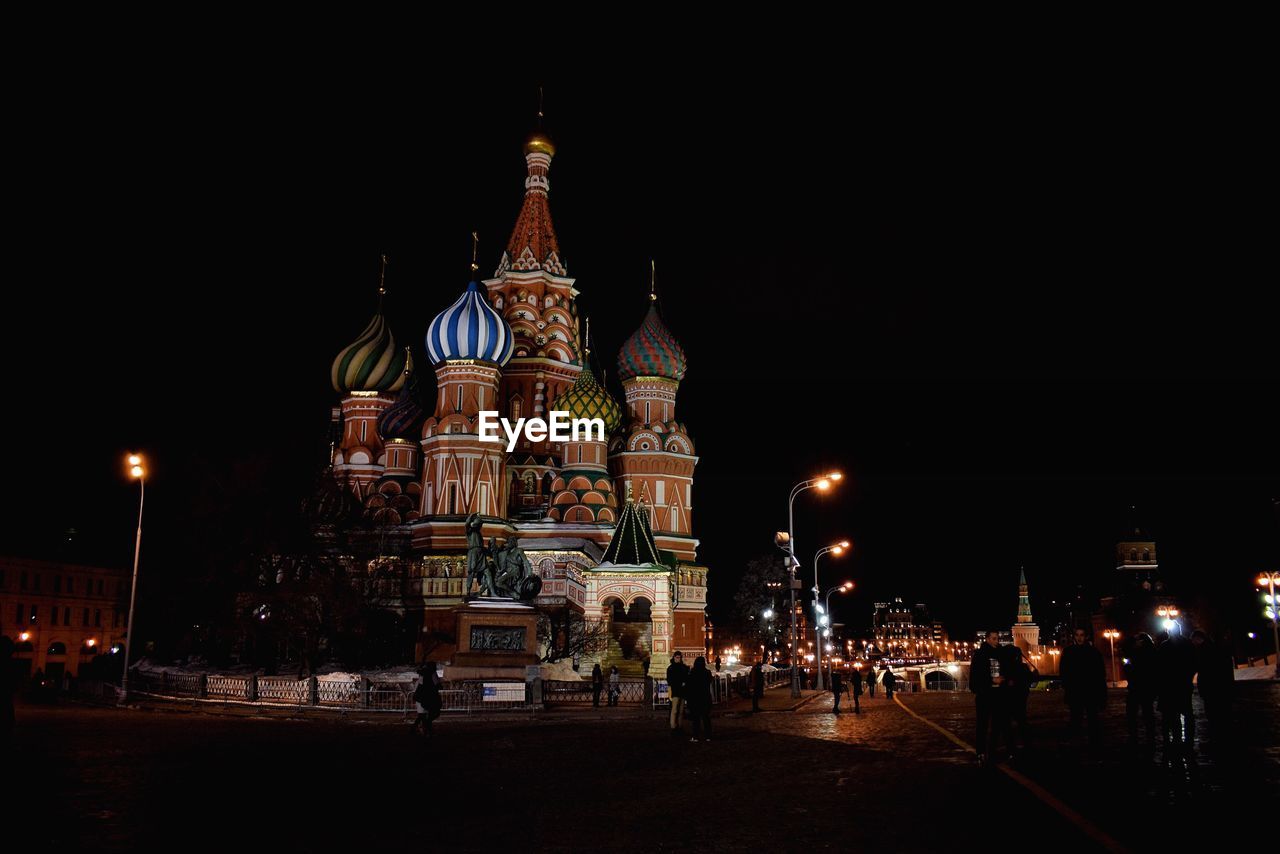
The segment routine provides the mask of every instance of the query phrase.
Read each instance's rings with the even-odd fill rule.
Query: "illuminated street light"
[[[1265,571],[1259,574],[1258,581],[1259,585],[1268,587],[1270,594],[1268,599],[1269,607],[1266,611],[1272,623],[1273,631],[1273,652],[1276,658],[1275,669],[1273,676],[1274,679],[1280,680],[1280,628],[1278,628],[1278,619],[1280,619],[1280,604],[1277,600],[1275,590],[1277,581],[1280,581],[1280,572],[1270,571]]]
[[[1108,629],[1103,632],[1104,637],[1108,638],[1110,645],[1112,680],[1112,684],[1118,684],[1118,679],[1116,667],[1114,644],[1115,639],[1121,636],[1119,630]]]
[[[818,564],[821,557],[827,554],[841,555],[851,547],[849,541],[845,540],[820,549],[815,553],[814,562],[814,584],[812,589],[815,613],[824,614],[829,611],[829,592],[827,598],[827,610],[820,603],[820,591],[818,577]],[[819,691],[823,690],[823,674],[820,666],[817,673],[816,687]],[[819,627],[815,624],[815,638]],[[852,588],[852,582],[845,582]],[[819,620],[820,625],[827,625]]]
[[[125,653],[120,697],[118,702],[122,705],[126,702],[128,688],[129,666],[136,596],[139,558],[142,532],[142,522],[145,497],[145,484],[146,474],[142,457],[137,454],[130,454],[127,458],[131,477],[138,480],[140,489],[138,522],[135,543],[135,549],[129,607],[126,624]]]
[[[795,485],[790,492],[788,504],[788,528],[784,536],[780,533],[775,539],[775,543],[786,549],[789,555],[789,569],[791,584],[791,610],[792,644],[798,644],[797,627],[795,617],[796,611],[795,594],[798,584],[796,577],[796,570],[799,564],[795,556],[794,527],[794,501],[797,495],[809,489],[818,489],[824,492],[829,490],[832,484],[842,479],[842,473],[835,471],[819,477],[806,480]],[[799,673],[793,659],[792,672],[792,698],[800,697]]]

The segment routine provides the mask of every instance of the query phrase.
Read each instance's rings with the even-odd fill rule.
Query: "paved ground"
[[[6,843],[30,833],[39,847],[90,850],[491,850],[500,849],[665,851],[726,849],[923,851],[1028,847],[1038,852],[1096,850],[1095,843],[1021,786],[998,772],[977,770],[967,752],[879,696],[858,715],[832,716],[825,695],[788,712],[727,711],[716,718],[710,744],[670,738],[663,718],[598,719],[556,715],[503,722],[442,721],[432,742],[417,740],[402,726],[374,726],[347,721],[228,717],[160,710],[125,711],[80,706],[20,707],[17,740],[2,767],[17,791],[6,804]],[[1057,746],[1062,717],[1057,694],[1033,697],[1033,718],[1042,733],[1040,756],[1024,769],[1135,850],[1182,846],[1202,828],[1221,843],[1233,828],[1263,823],[1268,799],[1274,802],[1280,756],[1275,725],[1280,688],[1261,683],[1242,698],[1237,728],[1241,749],[1234,759],[1138,760],[1116,749],[1096,758]],[[931,695],[905,698],[909,706],[971,739],[968,696]]]

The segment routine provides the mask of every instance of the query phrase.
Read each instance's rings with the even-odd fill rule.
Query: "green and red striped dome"
[[[678,342],[662,321],[655,302],[651,302],[648,313],[641,325],[624,344],[619,353],[617,365],[619,378],[624,381],[637,377],[661,377],[678,381],[684,377],[687,366],[685,354]]]

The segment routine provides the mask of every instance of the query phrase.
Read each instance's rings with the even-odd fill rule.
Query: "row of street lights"
[[[803,481],[795,485],[790,492],[788,503],[788,528],[786,532],[779,532],[775,537],[775,543],[788,552],[788,569],[790,578],[791,600],[792,697],[800,697],[799,669],[796,665],[799,646],[799,640],[797,632],[795,592],[801,585],[795,573],[800,565],[795,553],[794,530],[794,501],[799,494],[813,488],[825,493],[843,478],[843,474],[837,471]],[[839,555],[851,546],[846,540],[818,550],[814,559],[813,605],[815,618],[815,645],[818,655],[817,688],[822,691],[822,667],[821,662],[822,630],[829,622],[829,618],[819,603],[820,589],[818,581],[818,560],[825,554],[832,553]]]

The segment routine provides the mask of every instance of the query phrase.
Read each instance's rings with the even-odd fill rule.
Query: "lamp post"
[[[817,691],[823,691],[823,680],[821,662],[821,622],[823,618],[830,619],[819,605],[820,591],[818,583],[818,562],[821,557],[829,553],[840,555],[850,546],[849,541],[843,541],[820,549],[815,553],[814,562],[814,585],[812,589],[815,618],[814,623],[815,644],[817,645],[819,652],[816,686]]]
[[[847,592],[855,586],[852,581],[847,581],[839,585],[828,590],[825,596],[825,611],[822,617],[830,623],[830,606],[829,602],[831,594],[836,591]],[[821,680],[822,663],[820,655],[818,660],[819,668],[819,680]],[[821,686],[819,681],[819,688]]]
[[[1171,632],[1179,628],[1176,619],[1180,612],[1175,606],[1159,606],[1157,609],[1157,615],[1163,618],[1163,628],[1167,631]]]
[[[1118,677],[1116,667],[1114,644],[1115,639],[1120,637],[1120,631],[1112,629],[1108,629],[1103,632],[1104,637],[1108,638],[1110,645],[1111,666],[1112,674],[1112,681],[1113,685],[1118,685]]]
[[[1280,680],[1280,629],[1277,621],[1280,616],[1280,603],[1276,599],[1276,583],[1280,578],[1280,572],[1272,571],[1265,571],[1259,574],[1258,581],[1259,585],[1269,588],[1269,605],[1268,610],[1270,614],[1273,630],[1273,651],[1276,657],[1274,679]]]
[[[145,497],[145,479],[146,473],[141,456],[136,454],[130,454],[127,459],[130,476],[138,480],[140,488],[138,523],[136,535],[129,608],[127,617],[123,672],[119,704],[123,705],[127,698],[130,654],[133,628],[142,527],[143,509]]]
[[[843,475],[839,472],[832,472],[817,478],[812,478],[796,484],[790,492],[788,504],[788,528],[784,537],[780,534],[775,537],[775,543],[787,550],[789,557],[789,568],[791,585],[792,667],[792,697],[797,699],[800,695],[799,673],[796,663],[799,651],[796,621],[795,592],[799,583],[795,573],[799,563],[795,556],[794,535],[794,500],[800,493],[810,489],[817,489],[824,492],[830,489],[833,483],[840,481]]]

